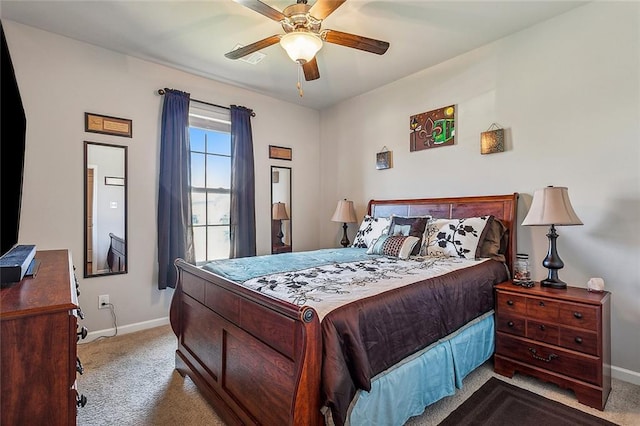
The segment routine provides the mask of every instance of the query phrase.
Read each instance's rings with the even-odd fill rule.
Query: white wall
[[[256,199],[257,245],[259,254],[270,254],[270,216],[271,210],[270,165],[292,166],[296,182],[292,187],[295,218],[293,222],[296,250],[316,248],[318,244],[316,195],[319,191],[319,111],[306,108],[137,59],[9,21],[2,20],[27,117],[26,154],[20,231],[20,244],[36,244],[38,250],[65,248],[71,249],[81,288],[80,304],[87,317],[82,323],[92,331],[112,328],[110,311],[97,309],[97,295],[108,294],[115,307],[119,325],[134,328],[145,322],[167,317],[172,290],[157,291],[156,210],[159,155],[159,127],[162,97],[156,94],[158,88],[171,87],[191,93],[193,98],[223,105],[237,104],[252,108],[257,115],[252,121],[256,175]],[[85,140],[128,146],[128,238],[128,274],[86,279],[82,279],[83,245],[83,144]],[[133,139],[84,132],[84,112],[89,112],[132,119]],[[268,149],[269,144],[293,148],[293,161],[269,160]]]
[[[559,227],[558,251],[565,264],[559,276],[572,285],[585,287],[589,277],[603,277],[612,295],[612,362],[619,377],[635,371],[633,379],[640,383],[640,77],[639,54],[640,3],[594,2],[541,24],[321,112],[321,174],[323,178],[320,207],[322,246],[335,246],[340,237],[340,228],[328,220],[339,198],[354,199],[359,217],[365,213],[368,199],[520,193],[519,222],[525,217],[534,191],[547,185],[568,186],[573,206],[585,226]],[[409,116],[451,104],[457,104],[456,145],[409,153]],[[518,251],[529,253],[535,278],[547,277],[541,264],[548,246],[545,227],[518,227]],[[480,134],[496,121],[506,129],[507,151],[498,154],[480,155]],[[386,170],[375,170],[375,153],[385,146],[393,151],[394,168]],[[357,227],[350,226],[351,238]]]

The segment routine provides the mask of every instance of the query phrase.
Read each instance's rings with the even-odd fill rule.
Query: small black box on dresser
[[[0,284],[4,285],[21,281],[26,274],[35,256],[36,250],[36,245],[17,245],[0,257]]]

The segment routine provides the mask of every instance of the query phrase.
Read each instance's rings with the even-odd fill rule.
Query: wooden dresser
[[[78,289],[69,250],[37,251],[35,257],[40,263],[35,277],[25,277],[21,282],[9,285],[1,289],[0,303],[1,393],[0,410],[0,424],[5,425],[45,424],[50,425],[76,425],[76,407],[85,405],[87,399],[77,393],[76,386],[76,372],[82,372],[82,366],[77,358],[76,343],[79,335],[86,335],[86,329],[77,334],[77,315],[82,315],[78,306]]]
[[[574,391],[579,402],[603,411],[611,389],[610,340],[610,292],[595,293],[583,288],[571,287],[562,290],[542,287],[537,282],[533,288],[520,287],[507,282],[496,285],[496,351],[494,359],[495,372],[511,378],[516,370]]]

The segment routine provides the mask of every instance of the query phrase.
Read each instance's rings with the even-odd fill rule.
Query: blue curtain
[[[232,153],[231,186],[230,237],[231,241],[230,258],[256,256],[255,194],[254,161],[251,122],[252,110],[243,107],[231,105],[231,147]]]
[[[193,240],[193,231],[191,225],[190,164],[189,141],[189,108],[190,94],[166,88],[164,98],[161,123],[161,144],[157,221],[158,231],[158,264],[159,268],[158,289],[175,288],[177,277],[173,263],[177,257],[191,263],[195,263]]]

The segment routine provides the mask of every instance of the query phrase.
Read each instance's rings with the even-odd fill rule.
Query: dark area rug
[[[466,425],[501,426],[537,426],[616,425],[608,421],[548,399],[532,392],[512,385],[492,377],[446,418],[439,426],[462,426]]]

